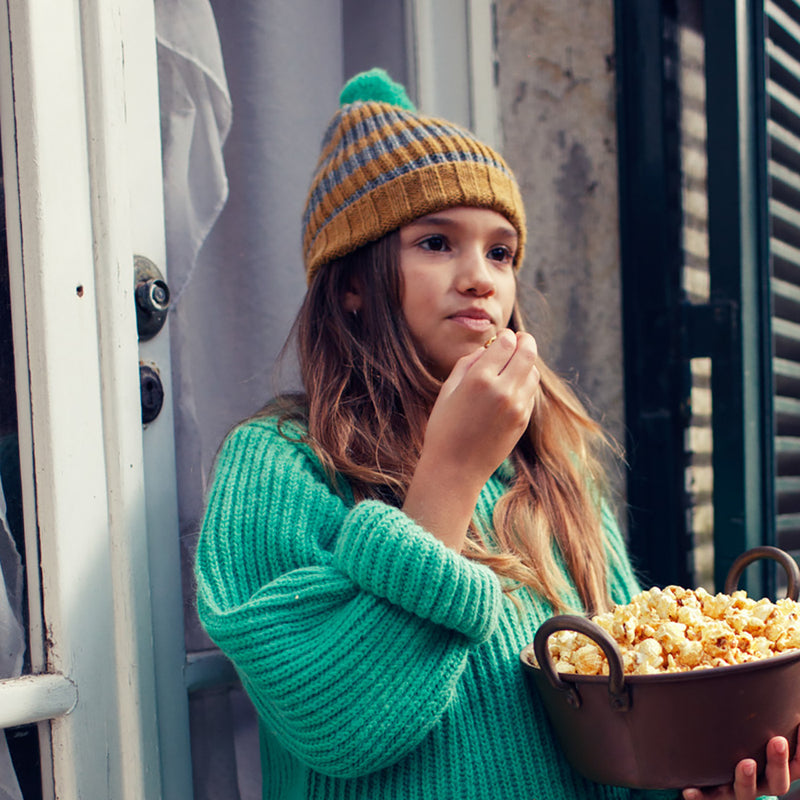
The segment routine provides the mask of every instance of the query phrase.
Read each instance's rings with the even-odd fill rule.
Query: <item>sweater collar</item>
[[[495,471],[494,475],[505,484],[509,484],[515,476],[515,469],[510,457],[507,457]]]

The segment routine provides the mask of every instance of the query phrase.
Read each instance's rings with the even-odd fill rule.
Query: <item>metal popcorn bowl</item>
[[[521,661],[528,683],[539,693],[562,749],[575,770],[594,782],[643,789],[676,789],[715,786],[732,782],[736,763],[744,758],[754,758],[761,773],[766,765],[766,744],[773,735],[786,736],[793,756],[800,719],[800,651],[792,651],[753,662],[687,672],[650,675],[624,675],[619,645],[600,627],[583,616],[561,615],[549,619],[538,629],[533,643],[522,650]],[[558,675],[546,642],[557,630],[573,630],[590,636],[604,651],[609,664],[609,676]],[[779,549],[762,547],[745,552],[732,566],[725,584],[725,594],[732,594],[745,567],[756,559],[769,558],[778,561],[788,573],[788,596],[797,601],[800,584],[800,570],[792,557]]]

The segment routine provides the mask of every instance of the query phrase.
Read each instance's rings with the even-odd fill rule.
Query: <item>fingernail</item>
[[[774,746],[777,753],[782,754],[786,753],[787,745],[784,739],[780,739],[775,742]]]
[[[755,763],[749,762],[744,764],[742,768],[744,773],[748,777],[752,777],[755,772]]]

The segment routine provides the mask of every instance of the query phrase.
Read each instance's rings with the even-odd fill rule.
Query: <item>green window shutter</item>
[[[775,480],[777,504],[776,537],[778,546],[796,554],[800,553],[800,9],[795,2],[765,3],[766,19],[767,88],[768,106],[767,127],[769,154],[768,159],[772,320],[774,357],[773,368],[775,434]]]
[[[773,437],[773,374],[767,197],[764,9],[761,0],[670,0],[659,4],[616,2],[622,268],[630,508],[629,541],[633,554],[651,582],[693,584],[702,576],[719,588],[733,559],[752,545],[774,542],[774,446],[782,441]],[[767,589],[758,570],[748,570],[744,585],[752,593]]]
[[[675,72],[677,49],[673,30],[674,18],[658,3],[634,3],[618,0],[615,6],[618,95],[618,126],[623,332],[625,376],[628,525],[628,546],[646,584],[693,583],[692,542],[686,511],[684,435],[686,430],[689,385],[686,362],[682,359],[681,309],[682,303],[681,268],[683,263],[678,100]]]

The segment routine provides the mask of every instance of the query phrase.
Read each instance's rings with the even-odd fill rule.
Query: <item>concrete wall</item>
[[[581,395],[586,399],[618,442],[624,443],[624,428],[615,96],[613,0],[497,0],[500,105],[503,131],[502,151],[520,180],[529,217],[530,242],[522,275],[527,319],[548,362],[563,374],[576,378]],[[535,297],[541,291],[546,307]]]

